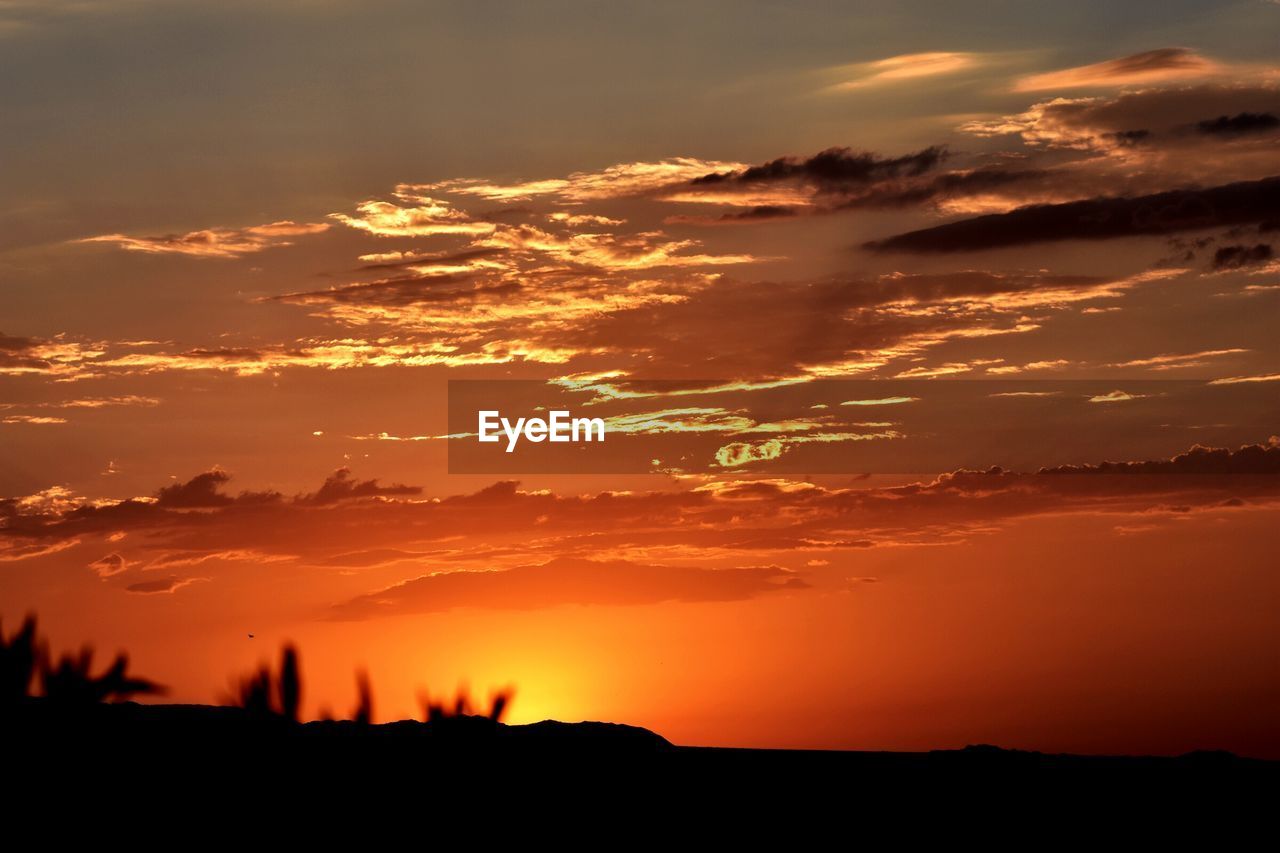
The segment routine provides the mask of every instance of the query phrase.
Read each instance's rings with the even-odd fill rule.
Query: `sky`
[[[170,687],[164,701],[213,702],[286,639],[302,648],[308,715],[349,713],[359,668],[370,672],[379,720],[420,715],[422,697],[515,688],[511,721],[601,719],[647,726],[680,744],[923,750],[984,742],[1050,751],[1178,753],[1206,747],[1280,758],[1280,585],[1272,556],[1280,505],[1280,253],[1280,4],[1265,1],[1137,3],[508,3],[0,0],[0,562],[0,618],[5,632],[32,610],[58,648],[128,649],[135,670]],[[474,440],[477,400],[526,417],[561,407],[608,424],[602,445],[526,445],[512,455]]]

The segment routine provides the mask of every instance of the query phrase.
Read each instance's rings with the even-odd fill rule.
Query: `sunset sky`
[[[232,679],[292,640],[301,647],[308,715],[350,713],[358,667],[370,672],[379,721],[419,715],[421,695],[516,688],[511,721],[599,719],[647,726],[679,744],[921,750],[985,742],[1050,751],[1177,753],[1206,747],[1280,759],[1280,574],[1280,53],[1280,2],[433,3],[386,0],[0,0],[0,617],[6,632],[33,610],[56,648],[128,649],[135,670],[169,686],[166,702],[223,702]],[[558,407],[607,420],[605,445],[477,458],[471,394],[489,394],[522,417]]]

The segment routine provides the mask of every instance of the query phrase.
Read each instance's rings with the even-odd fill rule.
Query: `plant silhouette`
[[[118,654],[112,664],[98,677],[92,674],[93,649],[87,645],[75,654],[64,654],[55,661],[37,635],[37,618],[32,614],[26,617],[21,627],[11,638],[5,639],[0,630],[0,704],[11,705],[22,702],[32,696],[31,688],[35,675],[39,676],[40,694],[54,706],[68,706],[87,705],[111,701],[124,701],[138,695],[164,693],[163,687],[147,679],[131,676],[128,672],[128,656],[123,653]]]
[[[282,715],[287,719],[296,722],[300,716],[301,690],[301,680],[296,648],[291,645],[286,645],[282,651],[281,672],[278,687],[279,701]]]
[[[149,680],[128,675],[128,656],[123,653],[118,654],[111,666],[101,676],[95,677],[91,674],[93,649],[85,645],[77,655],[63,655],[55,664],[45,654],[41,655],[40,673],[43,695],[52,702],[68,705],[90,704],[108,701],[123,701],[141,694],[157,694],[165,691],[161,686]]]
[[[291,644],[286,644],[282,650],[279,675],[274,675],[268,665],[264,664],[254,673],[242,679],[232,700],[232,704],[243,709],[253,718],[265,720],[275,720],[295,723],[299,721],[302,690],[299,658],[296,648]]]
[[[433,700],[425,692],[419,697],[424,709],[424,714],[427,722],[435,722],[456,717],[469,717],[480,716],[495,723],[500,722],[506,711],[514,695],[514,691],[509,688],[498,692],[492,697],[489,711],[485,714],[477,714],[472,705],[470,697],[465,688],[459,688],[451,702]]]
[[[451,702],[433,700],[425,693],[420,697],[431,735],[447,743],[457,744],[487,740],[496,735],[498,726],[510,703],[513,693],[510,689],[498,692],[492,699],[488,713],[483,715],[474,713],[468,693],[461,687]]]
[[[150,680],[129,674],[129,657],[121,652],[99,676],[93,673],[94,650],[89,646],[54,658],[38,634],[35,614],[26,617],[18,630],[9,637],[0,630],[0,706],[12,706],[29,701],[37,703],[33,708],[73,710],[107,702],[122,702],[139,695],[163,693],[165,688]],[[250,721],[278,723],[299,727],[302,722],[303,679],[298,649],[288,642],[282,647],[278,669],[265,663],[235,683],[227,703],[241,710]],[[424,693],[421,698],[427,730],[447,742],[455,740],[470,741],[495,734],[512,701],[513,691],[507,688],[494,694],[486,711],[476,712],[468,691],[460,688],[452,699],[431,699]],[[356,672],[357,702],[349,722],[359,731],[373,729],[373,686],[366,670]],[[32,694],[32,684],[38,682],[39,692]]]
[[[367,671],[361,670],[356,674],[358,702],[352,718],[358,725],[367,726],[372,724],[373,710],[372,688]]]
[[[264,663],[254,672],[240,680],[229,702],[257,720],[297,723],[301,720],[302,675],[298,651],[292,644],[284,644],[277,673]],[[425,720],[435,731],[451,735],[495,730],[511,703],[513,691],[509,689],[494,694],[487,713],[476,714],[466,690],[460,689],[451,701],[433,701],[425,694],[421,697]],[[361,727],[371,726],[373,719],[373,690],[367,671],[360,670],[356,672],[357,702],[350,721]],[[321,718],[329,719],[327,711]]]
[[[38,653],[36,638],[36,619],[34,614],[28,614],[17,632],[10,638],[6,639],[0,624],[0,705],[10,705],[21,701],[29,695],[29,690],[37,669]]]

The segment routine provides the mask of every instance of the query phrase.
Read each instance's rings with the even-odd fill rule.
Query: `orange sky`
[[[33,609],[57,647],[122,648],[177,701],[220,701],[233,678],[291,638],[302,647],[309,712],[349,713],[357,667],[371,671],[380,720],[417,715],[421,691],[517,689],[512,719],[600,719],[639,724],[689,744],[920,749],[980,742],[1048,750],[1173,753],[1207,747],[1280,758],[1274,535],[1280,490],[1277,344],[1280,91],[1273,50],[1280,6],[1255,2],[1161,6],[1099,4],[1088,17],[1023,3],[985,24],[953,5],[867,3],[856,9],[652,5],[646,13],[562,4],[484,19],[426,4],[164,4],[114,1],[0,7],[0,107],[14,128],[0,150],[0,475],[0,615],[8,626]],[[609,442],[549,456],[545,445],[475,463],[474,407],[449,380],[478,380],[518,416],[559,405],[608,420]]]

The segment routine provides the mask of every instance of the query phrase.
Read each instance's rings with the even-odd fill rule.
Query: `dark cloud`
[[[870,153],[854,153],[848,149],[833,148],[807,159],[785,157],[737,172],[707,175],[690,182],[693,189],[706,188],[721,192],[740,189],[749,195],[752,187],[775,182],[790,182],[812,187],[817,194],[814,205],[805,210],[785,205],[761,205],[742,212],[731,212],[715,218],[703,217],[673,218],[703,224],[757,222],[803,214],[825,214],[860,208],[894,208],[929,204],[952,198],[981,194],[1021,185],[1043,185],[1055,176],[1050,170],[989,165],[935,173],[938,166],[950,156],[943,146],[934,146],[902,157],[886,158]]]
[[[800,180],[813,184],[822,191],[835,192],[885,179],[919,175],[936,167],[948,156],[944,147],[933,146],[901,157],[887,158],[868,152],[856,152],[848,148],[834,147],[807,158],[783,157],[736,172],[709,174],[692,180],[692,186],[732,184],[756,184]]]
[[[1273,251],[1270,244],[1257,244],[1253,246],[1238,245],[1224,246],[1216,250],[1213,261],[1213,266],[1215,270],[1233,269],[1265,262],[1273,259]]]
[[[943,146],[934,146],[893,159],[866,152],[856,153],[846,148],[832,148],[808,158],[785,157],[735,172],[715,173],[692,180],[688,186],[693,193],[708,192],[720,203],[730,202],[736,193],[747,201],[766,184],[789,184],[813,193],[812,203],[801,207],[783,203],[751,205],[748,209],[715,216],[673,216],[668,222],[709,225],[753,223],[803,215],[820,215],[862,208],[898,208],[937,203],[948,199],[1010,190],[1017,187],[1047,191],[1058,176],[1051,170],[987,164],[941,172],[936,170],[950,156]]]
[[[1270,113],[1241,112],[1233,116],[1223,115],[1211,120],[1203,120],[1197,123],[1197,128],[1200,133],[1215,135],[1235,135],[1264,132],[1280,128],[1280,118]]]
[[[396,484],[384,487],[375,479],[361,481],[352,478],[350,469],[342,468],[337,470],[326,479],[319,490],[295,499],[299,503],[317,505],[331,504],[357,498],[395,496],[412,496],[421,494],[421,487]]]
[[[31,338],[6,335],[0,331],[0,375],[50,371],[56,367],[55,362],[41,354],[41,349],[47,342]]]
[[[477,275],[466,273],[448,273],[397,277],[375,282],[346,285],[322,290],[291,293],[268,297],[269,301],[308,305],[317,304],[340,304],[396,306],[435,304],[469,303],[488,298],[509,297],[523,289],[517,281],[477,282]]]
[[[1197,445],[1186,452],[1164,460],[1107,462],[1091,465],[1069,466],[1041,469],[1040,474],[1195,474],[1199,475],[1280,474],[1280,437],[1272,437],[1268,444],[1244,445],[1235,450]]]
[[[187,357],[200,360],[238,362],[262,360],[264,356],[262,352],[255,349],[243,347],[224,347],[220,348],[199,348],[186,351],[180,354]]]
[[[158,505],[165,507],[189,508],[223,506],[233,502],[233,498],[220,492],[219,488],[231,479],[230,474],[218,469],[200,474],[185,482],[161,488],[157,493]]]
[[[1060,240],[1096,240],[1162,234],[1263,221],[1280,209],[1280,176],[1257,181],[1242,182],[1205,189],[1183,189],[1130,198],[1098,198],[1060,204],[1027,206],[1007,213],[982,216],[906,233],[865,244],[865,248],[881,252],[891,251],[921,253],[974,251]]]
[[[796,217],[800,211],[794,207],[779,205],[758,205],[743,211],[730,212],[714,217],[677,215],[669,217],[664,221],[670,224],[695,224],[704,225],[727,224],[740,224],[776,220]]]
[[[130,593],[141,594],[164,594],[173,593],[178,589],[200,579],[194,578],[184,578],[174,575],[170,575],[166,577],[154,580],[136,582],[126,585],[125,590]]]
[[[1152,137],[1152,132],[1145,129],[1135,129],[1133,130],[1125,130],[1112,132],[1105,134],[1105,137],[1112,141],[1119,147],[1132,147],[1140,144],[1148,140]]]
[[[919,182],[884,184],[832,208],[838,210],[858,208],[880,208],[922,205],[947,199],[984,193],[1017,185],[1029,185],[1043,182],[1054,175],[1051,171],[1036,169],[1011,169],[999,166],[987,166],[971,170],[947,172]]]
[[[274,492],[242,492],[239,496],[235,497],[222,493],[219,488],[231,479],[231,474],[216,468],[198,475],[187,481],[161,488],[157,493],[157,505],[161,507],[181,509],[227,506],[234,503],[247,504],[268,502],[277,500],[282,496]]]
[[[0,352],[13,353],[27,351],[36,343],[33,339],[24,337],[11,336],[0,332]]]
[[[777,566],[718,569],[640,564],[622,560],[604,561],[559,557],[544,564],[522,566],[502,571],[458,571],[426,575],[352,600],[334,608],[334,616],[344,619],[417,612],[439,612],[461,607],[507,610],[539,609],[564,605],[634,606],[672,601],[695,602],[737,601],[780,590],[808,589],[809,584],[792,572]]]
[[[95,535],[131,529],[173,533],[175,538],[165,544],[170,553],[153,561],[158,565],[199,562],[200,558],[230,553],[228,549],[244,549],[262,545],[266,548],[295,534],[309,516],[333,513],[335,520],[328,525],[328,532],[336,542],[349,534],[336,519],[354,519],[361,503],[380,503],[383,498],[416,496],[422,488],[397,484],[383,487],[376,479],[356,480],[344,467],[328,477],[317,491],[286,499],[277,491],[243,491],[234,497],[221,491],[232,475],[217,468],[158,490],[156,500],[127,499],[116,502],[82,502],[54,513],[35,505],[24,512],[21,502],[10,500],[5,504],[10,510],[0,516],[0,536],[9,536],[29,544],[44,538],[66,541],[81,535]]]

